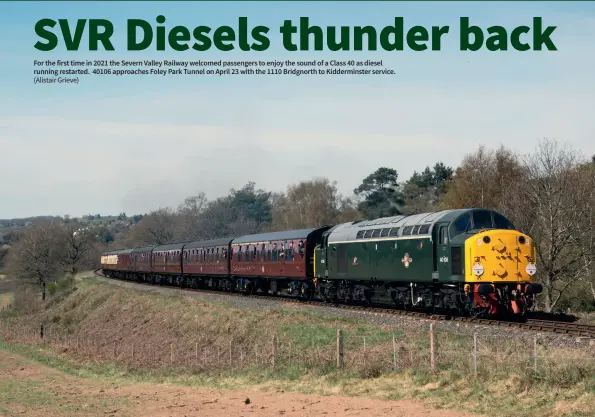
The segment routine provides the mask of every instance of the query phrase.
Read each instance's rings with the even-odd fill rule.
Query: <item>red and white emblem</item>
[[[408,254],[407,252],[404,256],[403,260],[402,258],[402,263],[404,264],[405,268],[408,268],[410,264],[413,260]]]

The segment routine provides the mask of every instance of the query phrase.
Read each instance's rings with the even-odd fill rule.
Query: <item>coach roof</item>
[[[151,252],[154,247],[155,249],[155,246],[147,246],[145,247],[135,248],[133,251],[133,253],[144,253]]]
[[[176,243],[168,244],[157,246],[154,249],[155,252],[167,251],[176,250],[181,250],[183,246],[187,244],[189,242],[179,242],[181,243]]]
[[[228,246],[234,238],[229,237],[227,238],[213,239],[209,240],[199,241],[194,241],[189,243],[184,246],[184,250],[191,249],[207,247]]]
[[[309,228],[307,229],[301,229],[286,231],[265,233],[249,235],[242,236],[237,238],[232,241],[232,245],[239,244],[261,242],[266,242],[284,240],[302,239],[306,239],[312,233],[320,228]]]

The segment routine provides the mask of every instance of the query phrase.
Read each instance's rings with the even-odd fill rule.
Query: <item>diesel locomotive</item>
[[[348,303],[372,305],[389,305],[405,309],[428,309],[475,317],[498,316],[524,317],[535,305],[535,296],[542,292],[542,286],[536,282],[536,253],[532,238],[516,229],[503,214],[487,209],[458,209],[404,216],[397,216],[304,229],[247,235],[236,237],[109,251],[101,255],[101,269],[105,276],[154,284],[257,294],[292,296],[307,300],[316,299],[329,303]]]

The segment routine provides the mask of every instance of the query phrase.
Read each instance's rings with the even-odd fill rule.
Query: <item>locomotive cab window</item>
[[[494,227],[498,229],[507,229],[511,230],[515,228],[514,227],[512,223],[506,218],[502,215],[498,213],[494,212],[493,215],[494,223]]]
[[[458,219],[452,224],[450,233],[452,238],[458,235],[466,232],[471,229],[471,218],[470,214],[466,214]]]
[[[488,229],[492,228],[492,222],[491,213],[486,210],[478,211],[472,213],[473,219],[473,229]]]

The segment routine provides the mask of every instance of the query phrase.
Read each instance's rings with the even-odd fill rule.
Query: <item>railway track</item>
[[[595,325],[591,325],[572,323],[550,320],[529,319],[525,322],[517,322],[489,319],[462,317],[416,311],[399,310],[385,307],[372,307],[356,305],[336,304],[328,304],[321,301],[303,301],[292,297],[274,296],[255,294],[254,296],[263,299],[293,303],[304,305],[322,306],[343,309],[359,311],[365,314],[382,315],[395,315],[404,316],[434,321],[455,321],[469,324],[515,328],[531,331],[543,332],[561,334],[595,340]],[[168,288],[173,288],[185,291],[214,294],[227,296],[244,297],[249,296],[241,293],[222,292],[220,291],[164,286]],[[118,281],[127,282],[153,287],[153,284],[134,281],[129,281],[114,279]],[[105,276],[97,270],[93,272],[98,276],[107,279],[113,279]]]

